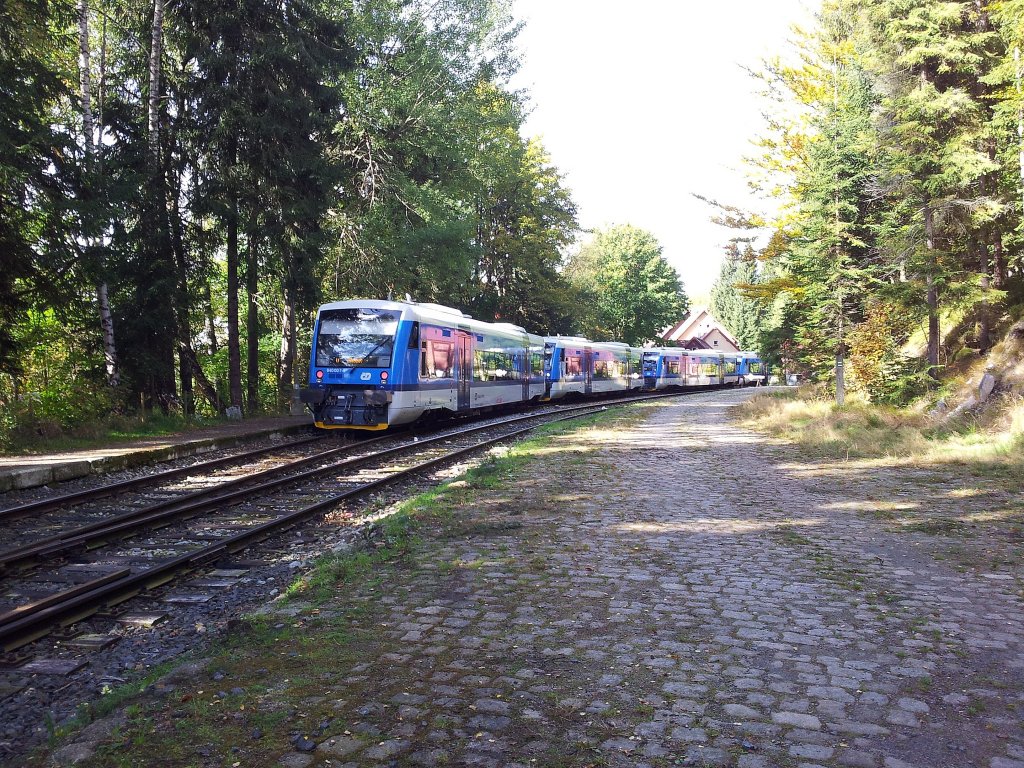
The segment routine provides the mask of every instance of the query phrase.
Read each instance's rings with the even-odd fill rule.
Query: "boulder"
[[[977,398],[978,402],[985,402],[994,390],[997,383],[995,376],[991,372],[986,372],[982,377],[977,389]]]

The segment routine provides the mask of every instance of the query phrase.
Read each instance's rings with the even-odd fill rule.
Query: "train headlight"
[[[322,380],[324,376],[324,371],[322,370],[318,370],[315,372],[315,376],[318,381]]]
[[[381,381],[383,382],[387,381],[388,377],[388,372],[386,371],[382,371],[380,375]]]

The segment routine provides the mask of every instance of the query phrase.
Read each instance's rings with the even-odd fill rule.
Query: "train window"
[[[671,374],[676,375],[680,374],[680,361],[677,359],[672,359],[668,361],[668,373]]]
[[[565,361],[566,373],[568,375],[581,375],[583,370],[582,365],[582,357],[567,357]]]
[[[395,335],[398,327],[399,315],[391,310],[347,308],[321,311],[316,342],[316,366],[355,366],[385,368],[390,366]]]
[[[534,352],[530,354],[531,373],[534,375],[543,375],[544,358],[541,353]]]
[[[419,323],[415,321],[412,325],[408,346],[409,349],[417,349],[419,346]]]
[[[474,378],[479,381],[489,381],[514,380],[518,378],[516,370],[515,355],[502,350],[475,350],[474,355]]]
[[[594,377],[600,379],[606,379],[610,378],[609,365],[607,361],[597,360],[594,365]]]
[[[449,378],[453,376],[454,353],[454,344],[446,341],[429,340],[422,343],[420,374],[422,378]]]

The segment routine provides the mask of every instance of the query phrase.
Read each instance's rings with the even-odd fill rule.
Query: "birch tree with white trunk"
[[[80,97],[82,113],[85,166],[90,178],[96,169],[97,156],[102,150],[102,143],[98,140],[92,108],[91,48],[88,0],[78,0]],[[120,376],[112,313],[110,308],[108,283],[101,278],[97,281],[96,292],[103,343],[107,383],[112,387],[120,386]],[[96,235],[92,223],[84,225],[83,238],[88,251],[102,249],[102,239]],[[100,272],[103,272],[103,258],[100,250]]]

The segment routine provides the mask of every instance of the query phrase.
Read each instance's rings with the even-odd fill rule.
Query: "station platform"
[[[312,429],[312,415],[307,414],[298,416],[262,417],[198,428],[184,432],[114,443],[105,447],[54,454],[0,456],[0,492],[31,488],[95,474],[100,474],[146,464],[199,454],[221,448],[230,447],[245,441],[280,435],[291,435]]]

